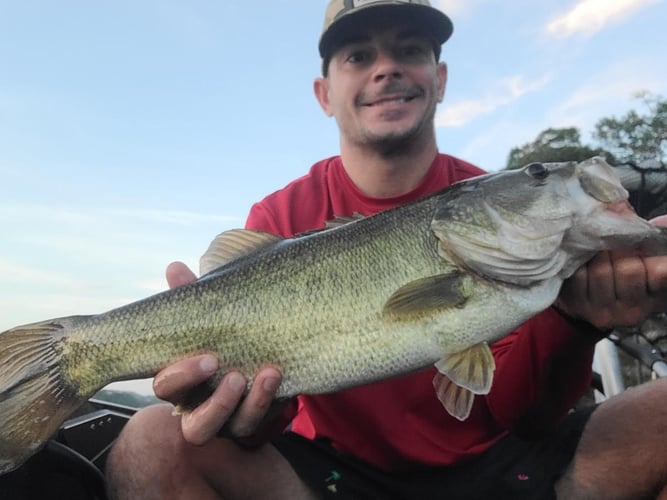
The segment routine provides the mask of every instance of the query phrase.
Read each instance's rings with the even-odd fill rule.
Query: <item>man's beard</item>
[[[428,128],[432,127],[435,114],[435,109],[428,112],[421,120],[410,128],[400,132],[391,132],[383,134],[374,134],[369,131],[365,134],[365,144],[374,148],[381,157],[388,158],[403,156],[407,154],[411,154],[414,148],[423,147],[423,142],[424,134]]]
[[[402,156],[404,155],[412,149],[412,145],[417,134],[411,130],[410,133],[395,134],[395,133],[382,136],[373,137],[367,140],[367,144],[370,144],[378,152],[380,156],[387,158]]]

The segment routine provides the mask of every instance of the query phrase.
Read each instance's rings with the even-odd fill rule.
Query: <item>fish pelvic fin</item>
[[[0,475],[14,470],[40,449],[65,419],[85,401],[86,397],[79,397],[74,389],[62,380],[60,370],[66,324],[75,318],[66,318],[62,320],[53,320],[22,326],[0,333]]]
[[[449,413],[459,420],[465,420],[468,416],[472,407],[475,394],[488,394],[491,389],[495,367],[495,361],[490,349],[486,343],[481,343],[459,352],[445,354],[435,365],[439,373],[434,380],[434,384],[438,398]]]
[[[447,377],[437,372],[433,380],[433,384],[437,397],[449,414],[460,421],[466,420],[470,414],[473,404],[475,395],[469,390],[455,384]]]

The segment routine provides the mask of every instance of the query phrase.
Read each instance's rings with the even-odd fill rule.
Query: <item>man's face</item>
[[[446,66],[435,61],[433,47],[429,39],[406,26],[394,24],[361,34],[353,34],[342,43],[331,58],[328,77],[316,80],[315,89],[319,102],[327,114],[335,117],[344,140],[360,144],[388,145],[411,139],[422,133],[432,133],[436,106],[444,94],[446,82]]]

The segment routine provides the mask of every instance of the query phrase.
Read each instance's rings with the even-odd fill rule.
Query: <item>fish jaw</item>
[[[647,249],[653,247],[655,251],[662,252],[662,248],[667,246],[664,232],[657,226],[638,216],[628,200],[628,192],[622,186],[617,171],[600,158],[593,158],[577,165],[577,174],[568,185],[573,200],[577,205],[572,225],[563,242],[563,251],[568,252],[570,258],[569,265],[559,274],[566,279],[581,265],[599,251],[623,248]]]

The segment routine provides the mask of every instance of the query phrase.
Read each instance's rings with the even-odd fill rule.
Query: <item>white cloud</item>
[[[555,104],[547,114],[547,120],[550,126],[575,126],[579,128],[584,136],[591,132],[596,122],[601,118],[607,116],[620,116],[633,108],[641,111],[641,102],[634,97],[638,91],[647,90],[658,95],[666,91],[664,70],[659,67],[649,58],[619,61],[601,72],[592,75],[561,101]]]
[[[550,77],[547,76],[527,82],[523,76],[514,76],[500,81],[498,86],[479,99],[464,100],[447,105],[436,117],[436,127],[460,127],[472,121],[482,115],[490,113],[517,100],[527,93],[538,91],[550,82]]]
[[[639,10],[649,5],[662,2],[664,0],[581,0],[568,11],[552,20],[546,27],[547,32],[552,35],[560,37],[567,37],[578,33],[586,35],[591,35],[603,29],[610,24],[621,20],[630,16]]]
[[[596,122],[606,116],[622,116],[632,108],[642,112],[642,103],[633,97],[639,91],[644,89],[658,95],[667,93],[667,76],[663,67],[656,65],[650,57],[636,58],[630,60],[621,60],[599,72],[590,75],[568,94],[557,100],[550,101],[549,107],[544,107],[533,113],[514,113],[512,119],[502,119],[476,131],[475,135],[468,140],[457,144],[456,154],[485,168],[493,170],[503,167],[510,149],[531,141],[542,131],[549,127],[577,127],[582,134],[582,142],[592,143],[591,133]],[[447,140],[447,134],[442,139]]]

